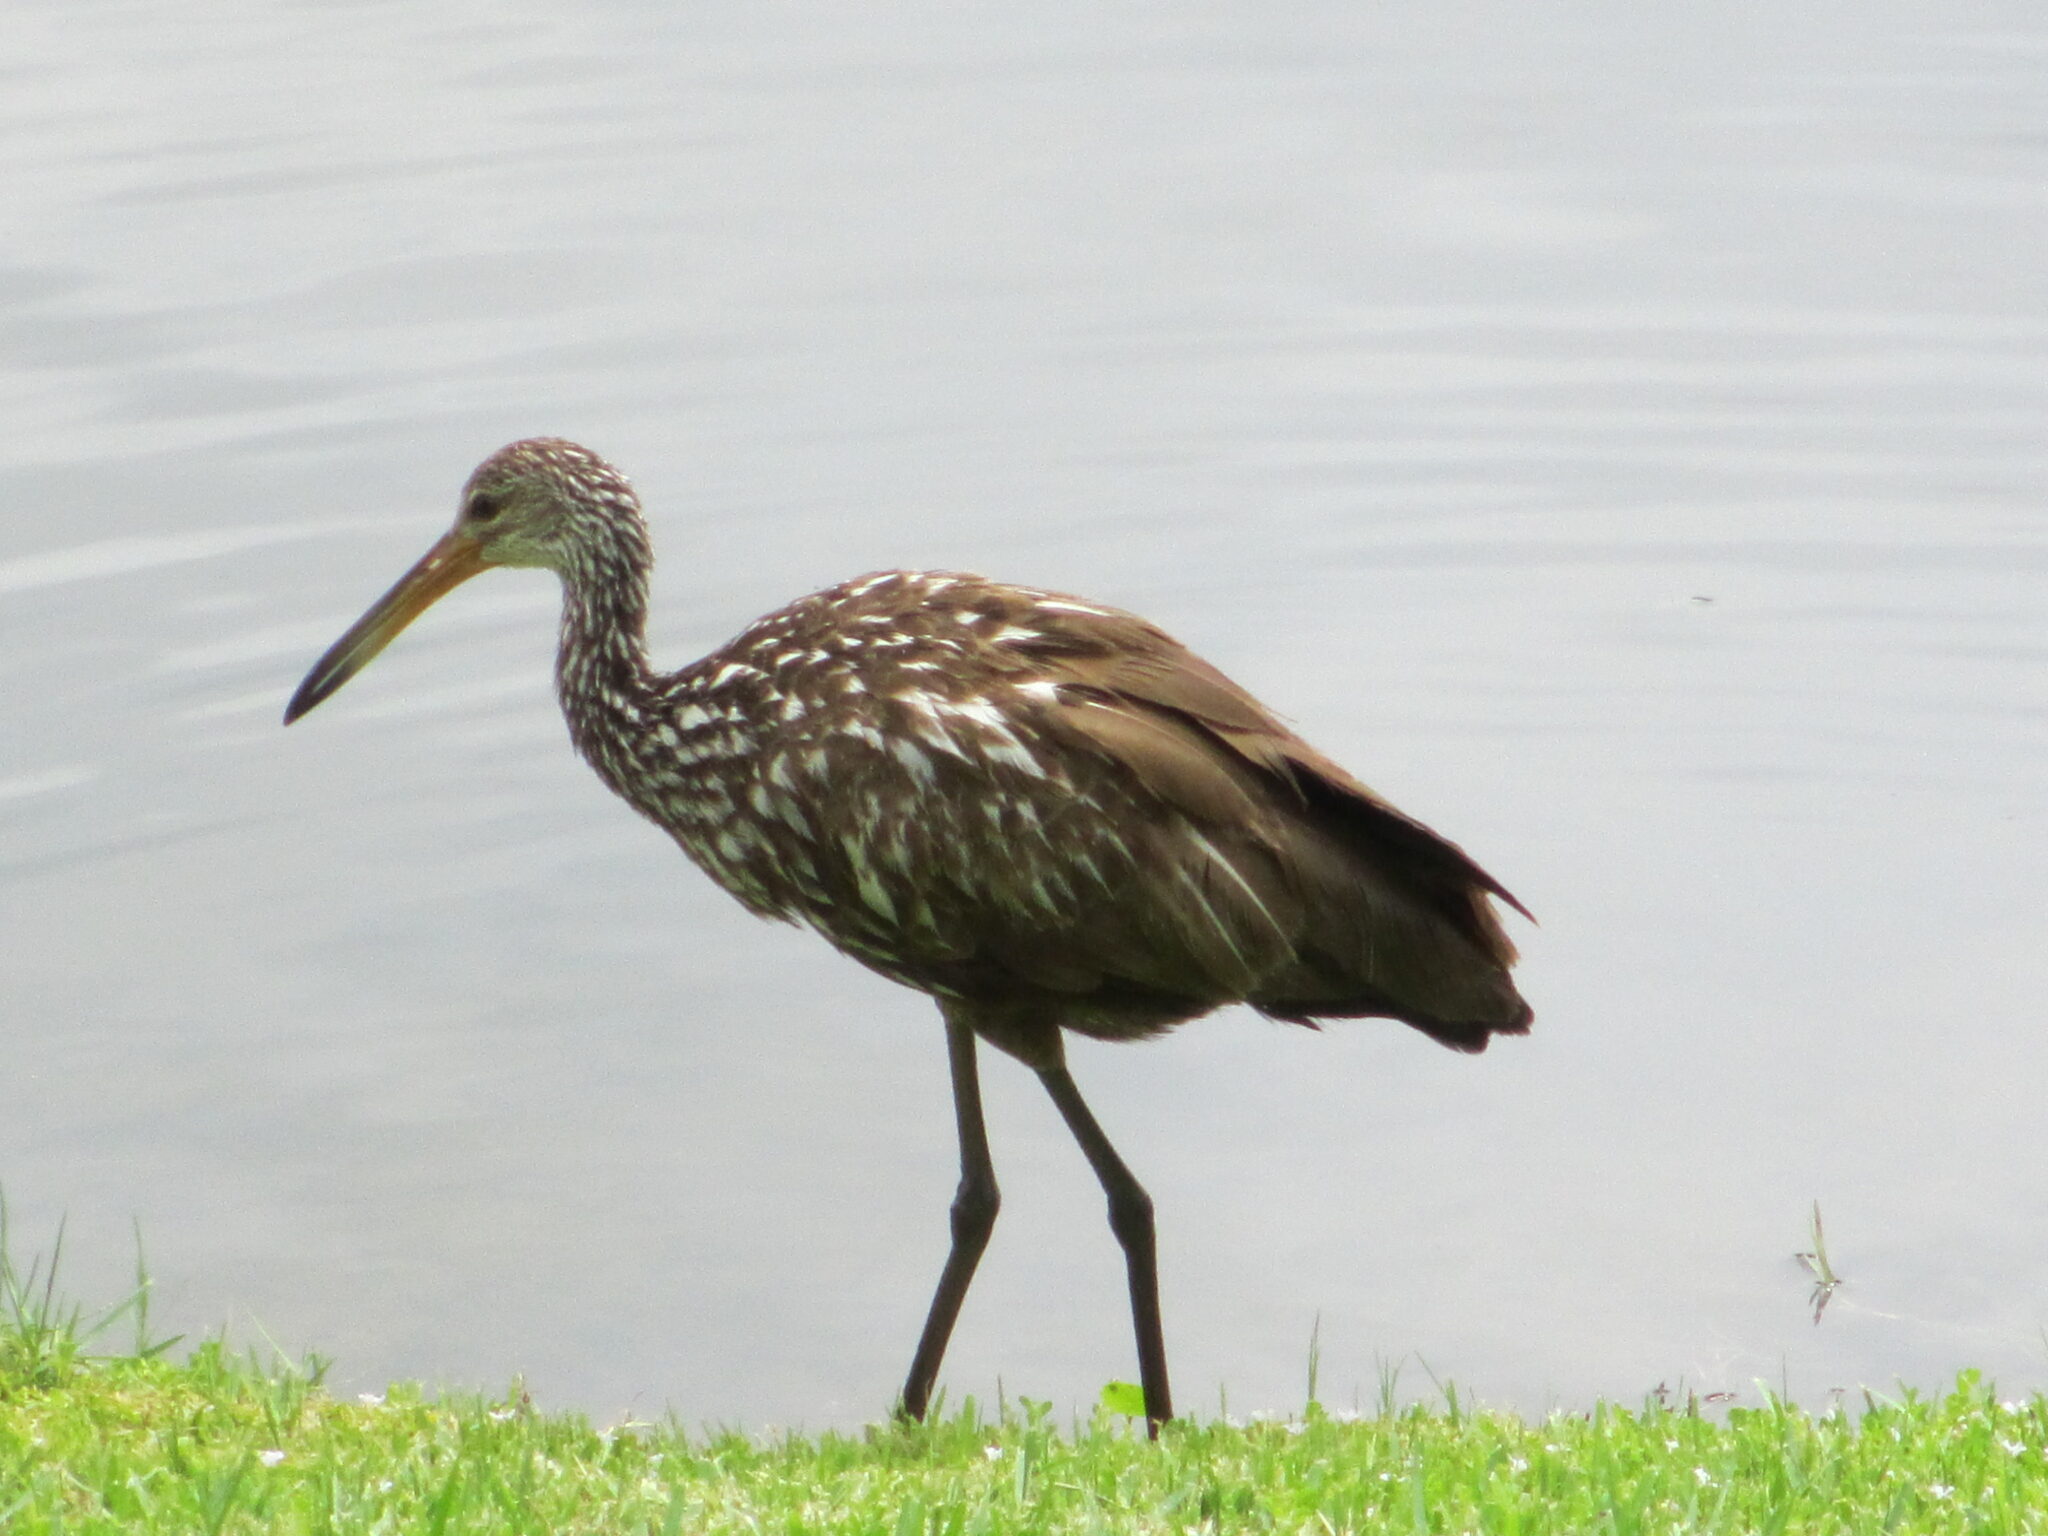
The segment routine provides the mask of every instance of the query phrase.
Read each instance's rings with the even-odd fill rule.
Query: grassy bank
[[[757,1440],[648,1424],[598,1430],[576,1415],[543,1412],[520,1397],[426,1399],[413,1388],[339,1401],[321,1389],[317,1371],[238,1357],[211,1343],[184,1354],[149,1342],[140,1300],[88,1321],[10,1275],[11,1317],[0,1320],[0,1532],[21,1533],[857,1532],[896,1536],[924,1533],[1267,1531],[1298,1532],[2048,1532],[2048,1399],[2006,1402],[1970,1373],[1941,1397],[1874,1398],[1820,1417],[1776,1403],[1706,1416],[1655,1404],[1528,1420],[1455,1403],[1348,1419],[1314,1409],[1290,1423],[1175,1423],[1155,1446],[1114,1415],[1062,1426],[1033,1404],[990,1419],[969,1408],[929,1427],[882,1425],[861,1434]],[[132,1323],[137,1346],[109,1350],[107,1333]]]

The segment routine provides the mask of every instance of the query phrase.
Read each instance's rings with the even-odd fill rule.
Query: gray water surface
[[[1518,927],[1538,1029],[1473,1061],[1386,1022],[1304,1031],[1227,1013],[1148,1047],[1075,1046],[1076,1076],[1160,1208],[1169,1346],[1186,1407],[1297,1409],[1316,1332],[1325,1401],[1374,1400],[1383,1363],[1528,1410],[1674,1387],[1940,1385],[1969,1364],[2018,1389],[2048,1385],[2048,1029],[2048,510],[2048,27],[2035,4],[1590,6],[917,6],[306,6],[203,0],[195,7],[14,5],[0,117],[0,1012],[0,1181],[24,1252],[67,1216],[70,1285],[86,1301],[117,1295],[140,1223],[165,1325],[323,1351],[349,1390],[403,1377],[497,1389],[518,1372],[544,1403],[745,1424],[862,1422],[895,1393],[943,1250],[955,1159],[937,1014],[801,933],[754,923],[574,761],[548,691],[555,590],[541,574],[498,573],[451,596],[345,692],[287,733],[277,717],[304,668],[438,533],[474,460],[516,435],[576,436],[635,476],[656,525],[656,654],[680,664],[800,592],[890,564],[975,569],[1139,609],[1198,647],[1396,802],[1472,849],[1543,921]],[[949,1390],[1081,1402],[1132,1368],[1120,1262],[1087,1170],[1028,1073],[996,1058],[984,1069],[1005,1212],[948,1362]],[[1816,1328],[1796,1252],[1818,1199],[1844,1287]]]

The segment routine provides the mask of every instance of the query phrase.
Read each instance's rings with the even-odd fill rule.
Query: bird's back
[[[754,911],[804,922],[877,971],[970,1008],[1002,1045],[1006,1019],[1022,1037],[1064,1027],[1107,1038],[1141,1037],[1235,1000],[1287,1021],[1370,1015],[1398,1018],[1459,1049],[1482,1050],[1490,1033],[1526,1031],[1531,1014],[1507,975],[1515,955],[1489,899],[1514,900],[1458,848],[1397,811],[1282,726],[1244,690],[1142,619],[1077,599],[950,573],[885,572],[828,589],[769,616],[610,723],[585,721],[577,743],[611,783]]]

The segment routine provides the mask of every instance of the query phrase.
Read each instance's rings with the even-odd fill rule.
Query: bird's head
[[[622,474],[595,453],[563,438],[537,438],[518,441],[498,450],[475,469],[464,488],[455,525],[318,660],[290,701],[284,718],[287,725],[330,696],[366,665],[412,620],[454,587],[492,566],[548,568],[569,577],[582,571],[615,578],[625,573],[604,570],[607,565],[645,559],[645,532],[636,495]]]
[[[456,525],[446,538],[475,546],[477,566],[541,567],[566,573],[589,560],[606,542],[605,534],[623,523],[637,527],[640,521],[639,501],[625,477],[602,457],[575,443],[554,437],[519,440],[499,450],[477,466],[463,489]]]

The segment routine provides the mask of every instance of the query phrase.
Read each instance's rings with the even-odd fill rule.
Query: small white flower
[[[1935,1483],[1930,1485],[1927,1491],[1935,1500],[1949,1500],[1955,1492],[1954,1486]]]
[[[1517,1456],[1510,1456],[1508,1464],[1512,1471],[1519,1473],[1527,1470],[1529,1465],[1527,1459]]]
[[[1004,1453],[1003,1447],[996,1444],[990,1444],[984,1448],[984,1457],[991,1461],[1000,1460]]]
[[[515,1415],[513,1409],[492,1409],[487,1411],[487,1416],[491,1421],[500,1423],[510,1421]]]
[[[273,1448],[260,1451],[257,1458],[265,1467],[274,1467],[280,1465],[285,1459],[286,1453],[281,1449]]]
[[[1709,1486],[1713,1483],[1711,1475],[1704,1466],[1696,1466],[1693,1470],[1696,1480],[1701,1487]]]
[[[376,1408],[384,1406],[386,1402],[385,1394],[379,1393],[364,1392],[357,1395],[359,1403],[366,1407]]]

